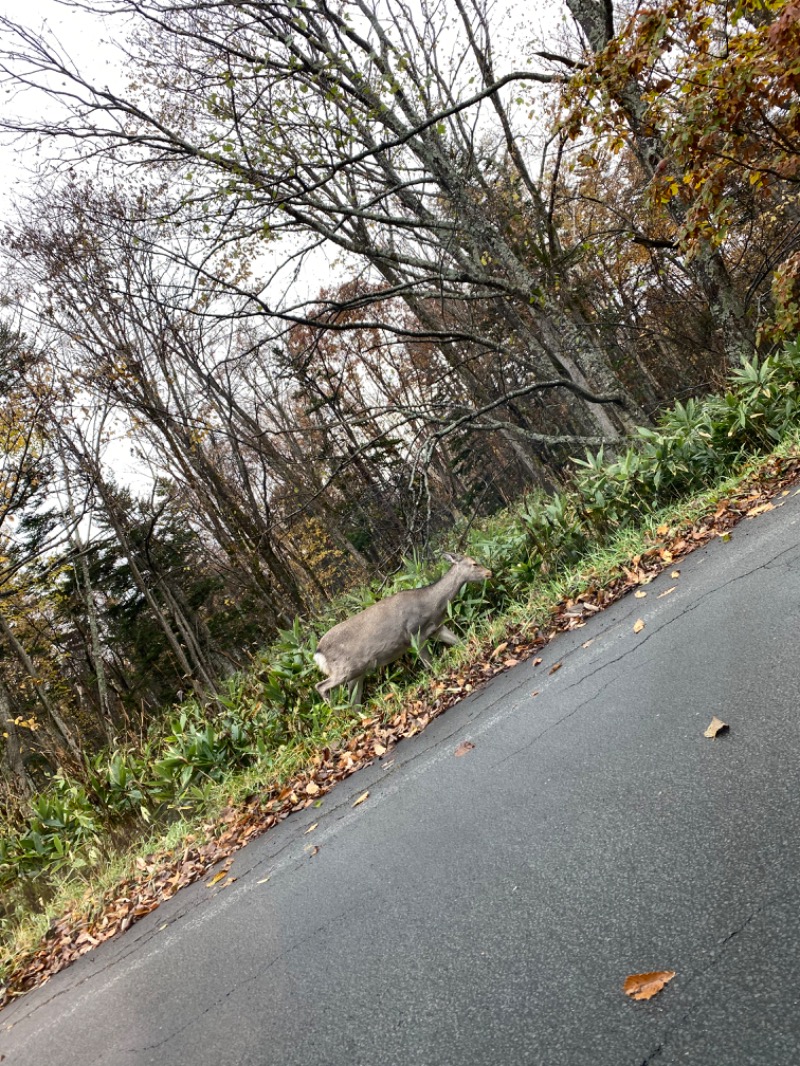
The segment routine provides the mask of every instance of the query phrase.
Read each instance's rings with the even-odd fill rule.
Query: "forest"
[[[0,805],[5,823],[16,826],[50,782],[87,799],[76,831],[96,814],[99,775],[120,805],[149,817],[140,772],[156,736],[170,740],[158,770],[192,782],[188,745],[210,735],[174,710],[186,699],[216,722],[240,677],[265,660],[299,662],[308,620],[360,586],[382,587],[405,565],[410,584],[437,547],[462,550],[469,532],[527,501],[525,536],[514,561],[516,581],[530,580],[580,540],[565,493],[578,477],[594,535],[626,521],[639,507],[646,459],[657,464],[660,499],[725,472],[742,455],[773,447],[798,426],[800,280],[800,4],[795,0],[563,0],[535,24],[523,5],[480,0],[254,0],[68,0],[62,7],[97,17],[115,57],[113,85],[97,79],[52,32],[0,18],[0,69],[7,96],[0,123],[9,142],[36,153],[36,179],[6,215],[0,295]],[[320,676],[306,665],[285,692],[276,665],[258,692],[277,744]],[[48,819],[42,806],[39,839],[0,846],[0,866],[35,869]],[[204,768],[221,766],[233,741],[227,740]],[[264,731],[246,742],[263,753]]]

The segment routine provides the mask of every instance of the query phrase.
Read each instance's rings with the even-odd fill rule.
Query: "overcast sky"
[[[102,42],[109,32],[100,18],[65,6],[55,0],[0,0],[0,14],[36,31],[49,30],[57,39],[62,48],[82,69],[89,70],[98,80],[108,83],[113,61],[113,50]],[[13,194],[27,183],[29,170],[36,168],[37,158],[33,143],[27,144],[0,139],[0,174],[5,190]],[[22,112],[36,114],[43,105],[43,100],[32,93],[14,96],[12,103],[6,95],[3,103],[13,114]],[[9,197],[4,197],[0,210],[5,214]]]

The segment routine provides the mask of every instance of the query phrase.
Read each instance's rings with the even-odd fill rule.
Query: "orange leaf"
[[[215,875],[207,884],[208,887],[212,887],[217,884],[221,881],[226,877],[228,873],[228,869],[224,869]]]
[[[475,748],[475,744],[469,741],[462,741],[456,748],[454,753],[457,758],[465,755]]]
[[[712,739],[722,732],[729,730],[729,726],[717,717],[715,715],[704,733],[704,737]]]
[[[640,633],[645,627],[645,622],[640,618],[635,622],[633,629],[634,633]]]
[[[649,1000],[662,990],[666,984],[676,976],[676,971],[659,971],[647,973],[630,975],[626,979],[623,986],[625,994],[636,1000]]]
[[[364,802],[369,796],[369,791],[366,791],[360,795],[351,806],[356,807]]]

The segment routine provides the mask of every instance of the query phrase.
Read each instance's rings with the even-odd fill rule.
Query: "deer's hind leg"
[[[448,646],[454,646],[460,643],[459,638],[450,630],[444,625],[442,625],[432,634],[430,639],[436,640]]]

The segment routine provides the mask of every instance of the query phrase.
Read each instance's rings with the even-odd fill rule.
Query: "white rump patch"
[[[313,656],[314,661],[316,662],[321,671],[327,674],[330,673],[326,658],[319,652],[315,652]]]

